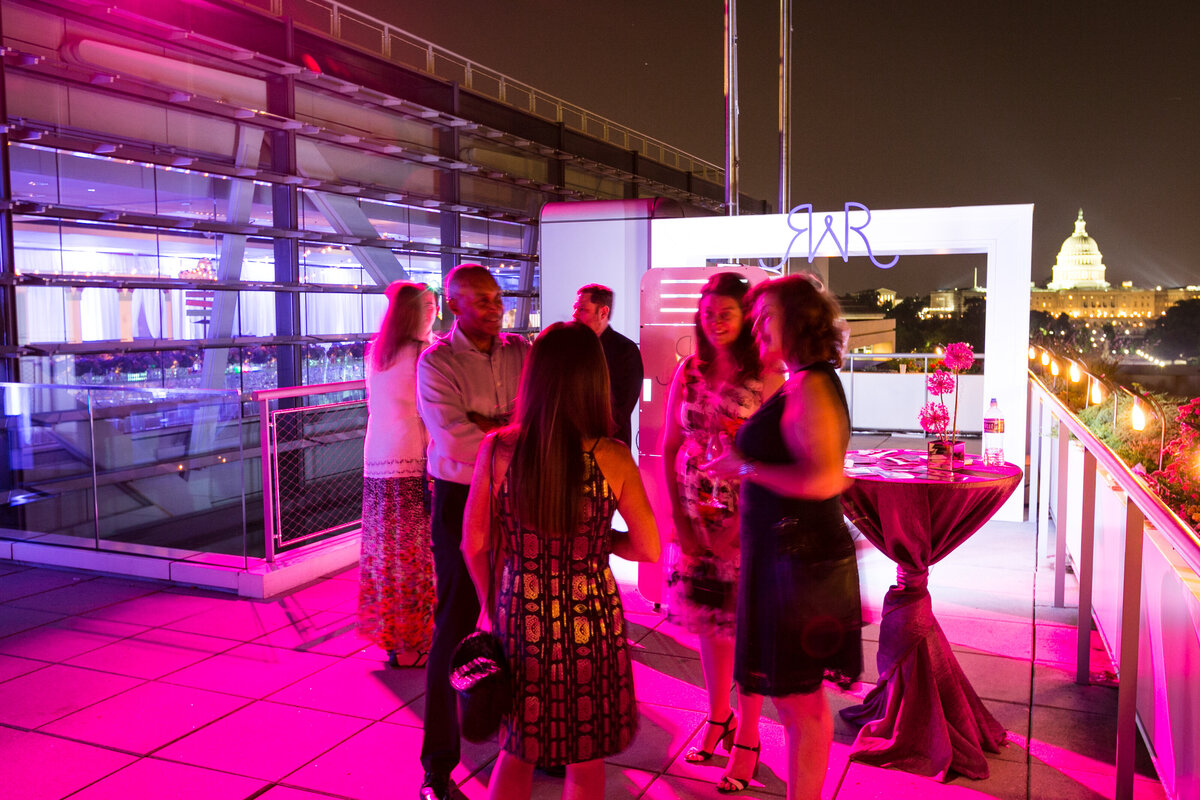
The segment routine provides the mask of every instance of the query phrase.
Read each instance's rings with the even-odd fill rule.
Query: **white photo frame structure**
[[[879,264],[898,256],[981,253],[987,256],[984,361],[984,403],[994,396],[1006,414],[1005,446],[1009,460],[1022,464],[1026,438],[1026,384],[1031,268],[1033,204],[1025,204],[869,211],[855,203],[840,211],[749,216],[665,219],[651,220],[650,268],[703,267],[712,259],[760,258],[776,264],[790,251],[791,258],[827,258],[830,275],[836,271],[839,260],[852,256],[873,256]],[[1018,491],[999,510],[994,518],[1013,522],[1023,520],[1023,492]],[[886,270],[881,269],[881,283],[886,283]]]

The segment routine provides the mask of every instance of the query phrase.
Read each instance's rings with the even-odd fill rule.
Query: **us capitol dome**
[[[1200,286],[1137,288],[1129,281],[1123,281],[1119,287],[1113,287],[1105,279],[1106,268],[1096,241],[1087,234],[1082,208],[1075,221],[1075,232],[1063,242],[1053,268],[1052,279],[1044,289],[1031,286],[1030,309],[1056,316],[1064,313],[1073,318],[1109,321],[1128,320],[1128,326],[1121,326],[1121,336],[1139,336],[1144,332],[1146,321],[1161,317],[1170,308],[1181,301],[1200,298]]]
[[[1083,210],[1080,209],[1076,220],[1074,233],[1063,242],[1053,268],[1052,279],[1046,286],[1050,290],[1083,289],[1107,289],[1110,285],[1104,278],[1106,269],[1102,259],[1102,255],[1095,240],[1087,234]]]

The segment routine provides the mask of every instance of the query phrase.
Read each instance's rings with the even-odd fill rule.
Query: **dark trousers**
[[[437,587],[437,605],[434,622],[434,631],[426,669],[426,696],[421,761],[426,771],[447,778],[460,759],[460,738],[455,694],[448,682],[449,666],[452,653],[463,638],[474,630],[481,609],[460,549],[464,514],[469,486],[434,478],[433,484],[431,532]]]

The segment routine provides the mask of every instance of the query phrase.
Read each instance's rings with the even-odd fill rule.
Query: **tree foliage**
[[[1166,312],[1148,332],[1146,339],[1148,345],[1158,357],[1166,360],[1185,359],[1193,362],[1200,358],[1200,299],[1193,299],[1180,302],[1170,308]]]
[[[982,298],[973,298],[967,301],[961,315],[945,319],[933,318],[921,320],[919,313],[924,307],[925,298],[909,297],[900,301],[886,311],[885,317],[896,320],[896,348],[898,352],[917,353],[933,352],[936,347],[957,341],[967,342],[978,352],[984,352],[984,336],[985,304]]]

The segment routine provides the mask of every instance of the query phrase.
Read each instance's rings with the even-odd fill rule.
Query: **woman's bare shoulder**
[[[608,480],[612,483],[624,478],[631,470],[637,470],[630,449],[625,443],[613,438],[605,437],[597,440],[593,452],[598,464]]]

